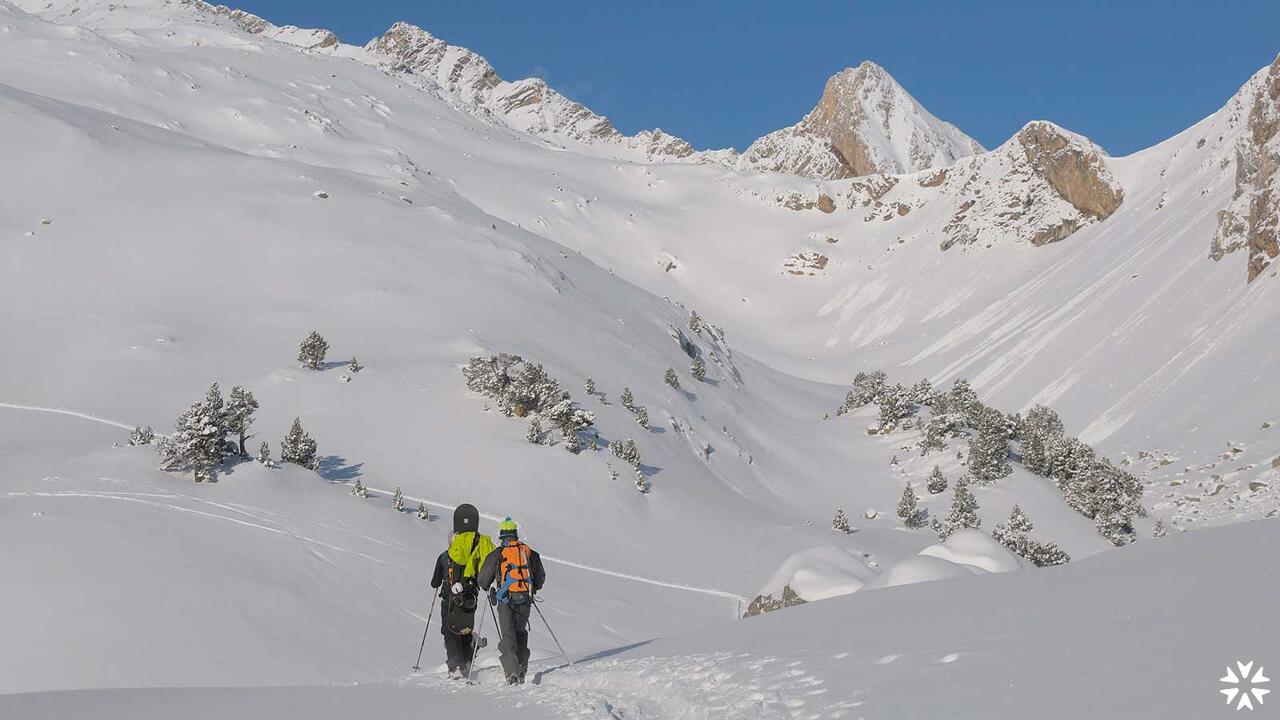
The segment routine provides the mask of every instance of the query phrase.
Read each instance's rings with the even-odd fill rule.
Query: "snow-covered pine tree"
[[[918,506],[918,498],[908,482],[905,487],[896,512],[907,528],[917,528],[925,525],[925,514]]]
[[[538,414],[565,437],[591,427],[594,423],[595,417],[592,412],[576,407],[571,400],[565,398],[544,409]]]
[[[838,507],[832,519],[832,529],[846,534],[852,533],[852,529],[850,525],[847,517],[842,508]]]
[[[635,486],[641,494],[648,494],[652,488],[641,470],[637,468],[635,471]]]
[[[623,407],[634,412],[634,400],[632,392],[629,387],[624,387],[620,397],[620,401]]]
[[[314,329],[300,344],[297,358],[304,366],[313,370],[319,370],[323,365],[329,346],[328,342]]]
[[[610,466],[610,482],[618,480],[619,475],[617,471]]]
[[[900,420],[911,415],[915,409],[909,397],[910,392],[904,385],[896,384],[882,388],[877,401],[879,408],[879,420],[881,428],[894,428]]]
[[[999,523],[992,529],[991,534],[993,538],[1015,553],[1021,554],[1028,536],[1033,529],[1033,525],[1019,505],[1015,504],[1008,519]]]
[[[1049,449],[1052,442],[1063,437],[1064,425],[1055,411],[1043,405],[1035,405],[1027,413],[1023,421],[1020,434],[1023,465],[1031,472],[1041,475],[1049,475]]]
[[[679,389],[679,380],[674,368],[668,367],[664,374],[664,382],[674,389]]]
[[[259,464],[270,467],[272,463],[271,459],[269,446],[267,442],[263,441],[260,445],[256,459]]]
[[[648,428],[649,419],[646,407],[638,407],[635,412],[635,421],[642,427]]]
[[[249,430],[254,421],[254,412],[260,407],[252,392],[238,385],[232,388],[226,408],[227,428],[237,437],[239,452],[242,457],[248,458],[246,443],[249,436]]]
[[[564,446],[567,451],[574,454],[580,453],[584,448],[583,442],[577,432],[573,432],[566,436],[565,437],[565,444]]]
[[[1003,413],[984,406],[976,405],[977,410],[974,414],[976,435],[970,439],[968,460],[969,470],[975,481],[985,485],[1012,474],[1012,467],[1009,461],[1010,448],[1006,433],[1007,428]]]
[[[637,446],[632,439],[627,439],[623,441],[614,441],[610,443],[610,450],[615,456],[636,468],[640,466],[640,458]]]
[[[359,363],[357,358],[353,356],[348,365],[348,369],[350,373],[354,374],[359,372],[363,368]]]
[[[501,353],[487,357],[482,356],[472,357],[464,367],[463,372],[468,389],[495,399],[507,415],[511,414],[503,401],[509,386],[514,382],[510,375],[511,369],[522,361],[521,356],[505,353]]]
[[[404,501],[402,492],[399,486],[396,486],[393,494],[392,501],[393,509],[398,512],[403,512],[404,508]]]
[[[526,440],[532,444],[542,444],[543,429],[538,417],[535,416],[531,418],[526,434]]]
[[[357,478],[350,492],[350,495],[361,498],[368,498],[368,491],[359,478]]]
[[[503,397],[499,398],[499,402],[505,405],[509,411],[503,411],[521,418],[531,413],[542,413],[560,401],[569,399],[569,393],[561,389],[557,381],[550,377],[540,363],[526,362],[521,365],[520,371],[507,387]]]
[[[886,386],[887,376],[885,372],[878,370],[874,371],[857,373],[853,381],[851,390],[846,397],[846,405],[848,410],[859,408],[874,402],[878,403],[882,392]]]
[[[944,541],[957,531],[966,528],[980,528],[981,522],[977,514],[978,502],[969,488],[969,480],[968,476],[963,476],[956,481],[950,510],[942,523],[939,533],[939,538]]]
[[[706,371],[705,365],[700,357],[694,357],[691,362],[690,369],[690,373],[695,380],[700,382],[705,379]]]
[[[418,519],[425,520],[429,520],[429,512],[428,508],[425,503],[420,501],[420,502],[416,511],[416,515]]]
[[[175,421],[175,430],[169,439],[156,445],[162,459],[162,468],[172,471],[190,466],[197,482],[213,478],[215,468],[223,461],[225,437],[227,431],[225,409],[218,386],[215,382],[210,388],[205,400],[192,405]]]
[[[1087,510],[1084,514],[1093,516],[1097,531],[1117,546],[1133,541],[1132,517],[1145,513],[1141,505],[1142,484],[1131,474],[1111,464],[1109,460],[1104,459],[1095,463],[1088,473],[1074,483],[1078,494],[1083,496]]]
[[[1161,538],[1167,536],[1167,529],[1163,520],[1158,519],[1155,523],[1152,530],[1152,538]]]
[[[1070,561],[1069,555],[1053,542],[1036,541],[1030,537],[1034,527],[1031,521],[1018,505],[1015,505],[1008,519],[996,525],[992,532],[992,537],[1013,552],[1025,558],[1039,567],[1064,564]]]
[[[134,446],[149,445],[154,441],[155,437],[153,429],[149,426],[143,427],[139,426],[135,426],[130,435],[128,442],[129,446]]]
[[[295,418],[286,436],[281,444],[281,461],[299,465],[312,469],[316,468],[317,456],[317,445],[315,441],[304,429],[299,418]]]
[[[927,489],[930,494],[940,494],[946,490],[948,486],[947,482],[939,466],[935,465],[930,475],[927,485]]]
[[[688,326],[691,331],[695,333],[700,333],[702,325],[702,320],[696,311],[697,310],[691,310],[688,320]]]
[[[958,413],[962,416],[968,418],[974,405],[980,403],[976,394],[972,389],[968,381],[964,379],[957,379],[948,393],[947,403],[949,411]]]
[[[933,396],[933,388],[931,382],[926,378],[917,382],[909,391],[908,398],[911,402],[917,405],[927,405]]]
[[[584,389],[585,393],[589,396],[595,395],[596,391],[596,387],[594,379],[588,376],[584,384]]]

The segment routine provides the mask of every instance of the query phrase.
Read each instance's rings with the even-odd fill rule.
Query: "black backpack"
[[[447,566],[443,591],[446,597],[446,623],[452,633],[456,635],[470,634],[474,623],[474,615],[478,606],[479,589],[475,577],[464,577],[465,565],[457,563],[446,553]],[[479,535],[475,534],[469,555],[474,553],[479,541]],[[452,587],[456,584],[462,584],[462,592],[454,593]]]

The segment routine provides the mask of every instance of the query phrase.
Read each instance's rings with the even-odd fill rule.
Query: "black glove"
[[[497,602],[496,595],[496,590],[491,587],[488,591],[488,596],[489,602],[491,606],[496,606]]]

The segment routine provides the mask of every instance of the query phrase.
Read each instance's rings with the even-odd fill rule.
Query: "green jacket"
[[[476,577],[483,560],[495,549],[495,544],[488,535],[479,535],[474,532],[456,533],[450,544],[448,554],[451,560],[457,564],[464,566],[463,577]]]

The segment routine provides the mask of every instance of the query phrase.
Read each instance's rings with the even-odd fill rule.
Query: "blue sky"
[[[953,123],[988,147],[998,145],[1030,119],[1048,119],[1090,137],[1114,154],[1127,154],[1169,137],[1219,108],[1250,75],[1280,54],[1280,0],[1201,1],[1023,2],[690,2],[441,2],[422,0],[222,0],[282,24],[329,28],[348,43],[362,44],[401,18],[486,56],[507,80],[535,75],[608,117],[624,132],[659,126],[702,147],[744,146],[760,135],[795,122],[816,103],[826,77],[867,58],[881,64],[932,113]]]

